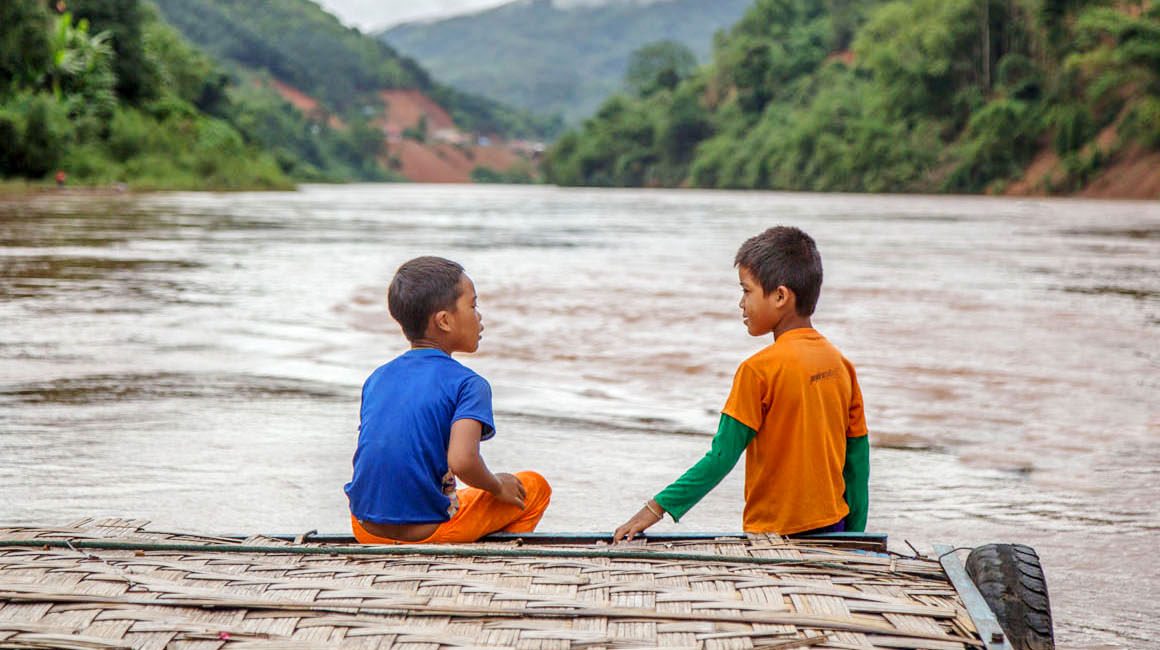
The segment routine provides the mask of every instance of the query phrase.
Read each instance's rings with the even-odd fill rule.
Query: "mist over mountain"
[[[637,5],[643,5],[658,4],[666,2],[670,2],[673,0],[553,0],[554,5],[561,8],[588,7],[594,7],[619,4],[624,5],[634,4]]]
[[[572,124],[593,112],[606,97],[620,89],[631,53],[644,45],[662,40],[673,40],[690,48],[700,61],[708,60],[714,33],[735,23],[750,4],[750,0],[520,0],[488,10],[444,19],[403,24],[380,33],[381,38],[405,55],[414,58],[437,78],[457,88],[544,114],[560,114]]]
[[[475,13],[520,0],[425,0],[419,3],[412,0],[312,0],[340,18],[344,24],[358,28],[367,33],[382,31],[399,24],[444,19],[459,15]],[[613,3],[629,3],[646,4],[670,0],[558,0],[555,5],[563,7],[595,6]]]

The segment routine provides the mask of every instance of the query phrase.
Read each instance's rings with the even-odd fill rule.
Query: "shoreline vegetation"
[[[609,97],[594,115],[544,148],[562,124],[436,83],[420,65],[373,37],[351,30],[310,0],[288,0],[270,5],[219,0],[8,0],[0,9],[0,195],[48,192],[62,173],[65,187],[99,192],[291,190],[299,183],[394,182],[550,183],[563,186],[702,188],[909,194],[975,194],[1160,199],[1160,2],[1143,0],[755,0],[736,26],[717,33],[710,62],[700,66],[688,48],[671,40],[645,45],[631,56],[622,92]]]
[[[291,183],[282,187],[184,187],[168,185],[114,184],[67,184],[60,187],[50,180],[0,179],[0,204],[66,197],[126,197],[175,192],[199,192],[219,194],[253,192],[298,192],[303,185],[342,185],[350,183],[346,181],[331,183],[321,182]],[[868,193],[864,192],[831,192],[838,195],[907,196],[939,198],[992,199],[998,200],[1028,198],[1055,201],[1099,201],[1122,202],[1153,201],[1151,197],[1142,198],[1121,193],[1093,192],[1086,191],[1069,194],[1007,194],[895,192]],[[473,180],[465,183],[430,183],[402,181],[397,184],[512,185],[545,185],[527,179],[517,172],[514,176],[515,180],[492,180],[492,172],[473,174]],[[690,189],[700,191],[738,191],[718,188],[613,187],[609,190],[673,190]],[[757,192],[768,192],[813,194],[818,192],[799,190],[747,190]],[[372,181],[372,183],[397,183],[390,181]]]
[[[564,134],[549,151],[544,165],[547,181],[562,185],[622,187],[681,187],[835,192],[1116,196],[1126,198],[1160,198],[1160,4],[1151,0],[757,0],[735,26],[718,34],[711,63],[692,70],[681,68],[674,52],[637,52],[638,75],[583,125]]]
[[[13,0],[0,6],[0,138],[6,145],[0,152],[0,176],[54,184],[58,176],[70,184],[91,186],[129,184],[135,189],[176,188],[200,189],[287,188],[294,183],[273,155],[247,133],[241,121],[246,108],[229,97],[229,78],[207,58],[157,17],[151,6],[134,0],[76,0],[49,5],[42,0]]]
[[[300,183],[288,182],[278,185],[237,185],[233,186],[183,185],[169,182],[161,183],[136,182],[132,183],[79,183],[67,182],[63,185],[58,185],[51,179],[18,179],[6,178],[0,180],[0,201],[38,197],[69,196],[127,196],[165,192],[207,192],[218,193],[264,191],[297,191]]]
[[[530,115],[434,82],[421,67],[372,37],[346,27],[310,0],[286,0],[275,4],[205,0],[5,0],[0,7],[0,178],[55,184],[58,173],[66,174],[68,186],[127,187],[132,190],[283,190],[303,182],[404,181],[406,160],[395,155],[404,137],[389,137],[403,108],[387,105],[392,94],[413,92],[436,100],[448,124],[489,136],[533,137],[555,126]],[[286,97],[299,88],[309,93],[307,108]],[[419,140],[443,135],[433,126],[410,135]],[[466,141],[469,135],[450,128],[451,135]],[[412,121],[427,126],[421,114]]]

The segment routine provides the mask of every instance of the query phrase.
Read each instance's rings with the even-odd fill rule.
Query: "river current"
[[[0,203],[0,523],[50,525],[103,514],[151,519],[153,528],[210,532],[349,532],[342,485],[349,479],[361,382],[370,371],[407,348],[385,309],[385,287],[399,263],[421,254],[444,255],[464,264],[477,286],[486,330],[479,353],[459,359],[492,381],[499,435],[483,447],[494,470],[537,469],[551,480],[555,494],[541,531],[609,531],[705,452],[737,363],[770,341],[745,335],[732,256],[742,240],[773,224],[796,224],[816,237],[827,276],[814,323],[857,366],[873,443],[870,530],[888,532],[896,550],[1007,541],[1036,546],[1046,567],[1060,648],[1160,648],[1160,574],[1154,562],[1160,510],[1160,203],[676,191],[569,190],[545,187],[356,185],[307,186],[293,193],[106,195],[60,193]],[[678,525],[664,523],[655,530],[736,531],[741,526],[741,466]]]

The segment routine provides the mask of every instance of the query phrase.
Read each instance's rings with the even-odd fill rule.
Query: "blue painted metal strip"
[[[512,542],[518,540],[533,544],[588,544],[611,541],[611,533],[593,532],[534,532],[530,533],[496,533],[483,538],[480,542]],[[886,551],[888,540],[887,534],[841,532],[791,536],[792,539],[861,543],[882,551]],[[711,540],[719,538],[746,538],[745,534],[737,532],[691,532],[687,533],[655,533],[640,536],[654,542]],[[263,537],[291,541],[308,541],[316,543],[347,544],[357,543],[350,534],[320,534],[312,531],[304,534],[268,534]],[[251,535],[230,534],[218,536],[224,539],[246,539]]]

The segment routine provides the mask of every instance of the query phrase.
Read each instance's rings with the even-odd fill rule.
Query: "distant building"
[[[454,128],[440,128],[431,133],[431,138],[436,141],[456,145],[463,145],[469,143],[469,138],[459,130]]]

